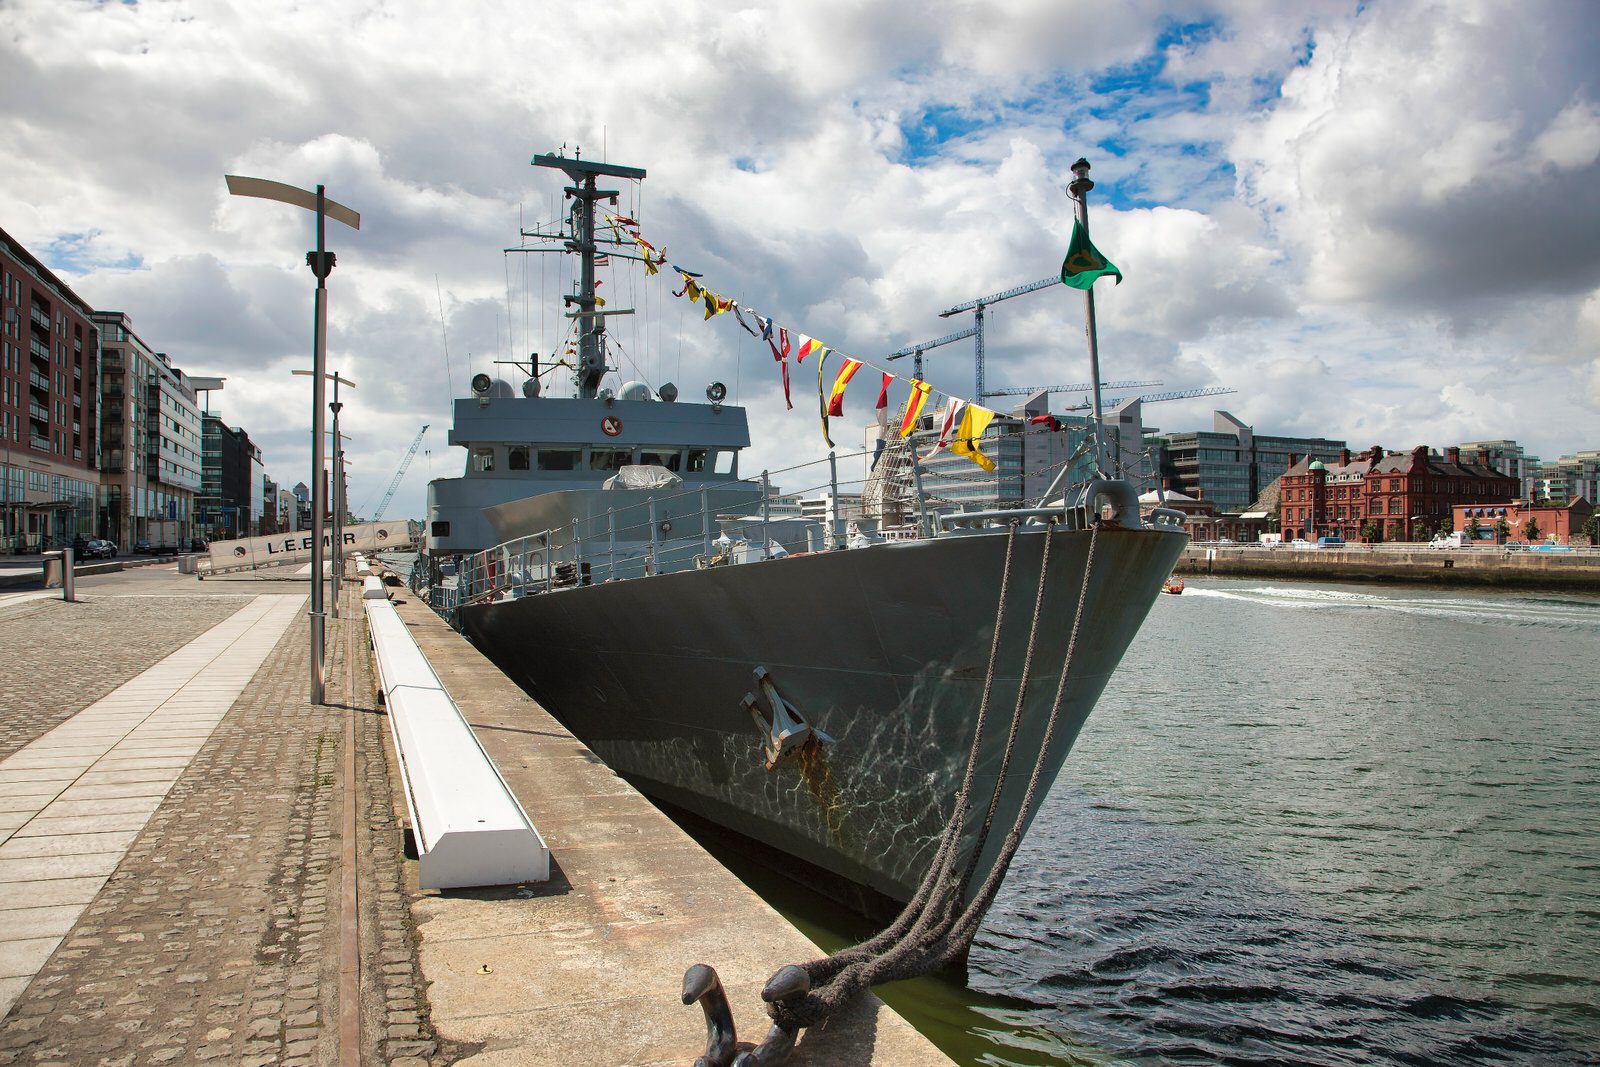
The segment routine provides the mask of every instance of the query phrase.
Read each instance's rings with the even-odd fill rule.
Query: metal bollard
[[[62,598],[64,602],[75,602],[75,577],[74,550],[69,546],[62,549]]]

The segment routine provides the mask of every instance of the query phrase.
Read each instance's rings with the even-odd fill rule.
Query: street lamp
[[[334,618],[339,618],[339,599],[343,568],[342,537],[343,522],[342,518],[343,438],[339,431],[339,415],[343,405],[339,400],[339,388],[341,384],[354,388],[356,383],[335,373],[323,373],[324,378],[334,383],[334,397],[329,407],[333,415],[332,437],[333,443],[332,483],[330,492],[332,497],[332,533],[333,557],[331,570],[332,582],[332,614]],[[309,376],[314,372],[309,370],[293,370],[291,374]]]
[[[314,300],[312,459],[312,563],[310,623],[310,696],[312,704],[325,704],[325,617],[321,576],[323,557],[323,515],[326,500],[321,478],[324,461],[324,428],[326,332],[327,320],[326,279],[336,263],[334,254],[325,250],[325,219],[330,217],[359,231],[360,213],[325,197],[325,187],[319,184],[313,192],[261,178],[225,175],[229,194],[273,200],[315,212],[316,222],[316,250],[307,253],[306,259],[317,281]]]

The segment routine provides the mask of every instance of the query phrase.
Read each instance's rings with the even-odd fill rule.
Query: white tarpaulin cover
[[[603,482],[603,489],[651,489],[676,487],[683,484],[683,479],[663,466],[650,464],[620,466],[617,474]]]
[[[308,530],[229,541],[213,542],[209,548],[212,572],[279,564],[308,562],[311,558],[312,536]],[[408,521],[369,523],[344,527],[341,538],[345,552],[375,553],[381,551],[406,551],[417,546]],[[331,525],[324,530],[323,545],[329,550],[332,545]]]

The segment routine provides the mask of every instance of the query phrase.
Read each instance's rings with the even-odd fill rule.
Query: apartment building
[[[0,230],[0,552],[32,552],[97,533],[98,446],[97,417],[100,341],[89,305],[4,230]]]

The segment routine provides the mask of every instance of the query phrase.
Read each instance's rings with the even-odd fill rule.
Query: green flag
[[[1061,281],[1066,285],[1083,290],[1090,289],[1097,278],[1106,275],[1113,275],[1119,285],[1123,276],[1118,268],[1107,260],[1091,243],[1079,222],[1075,219],[1073,232],[1067,253],[1062,265]]]

